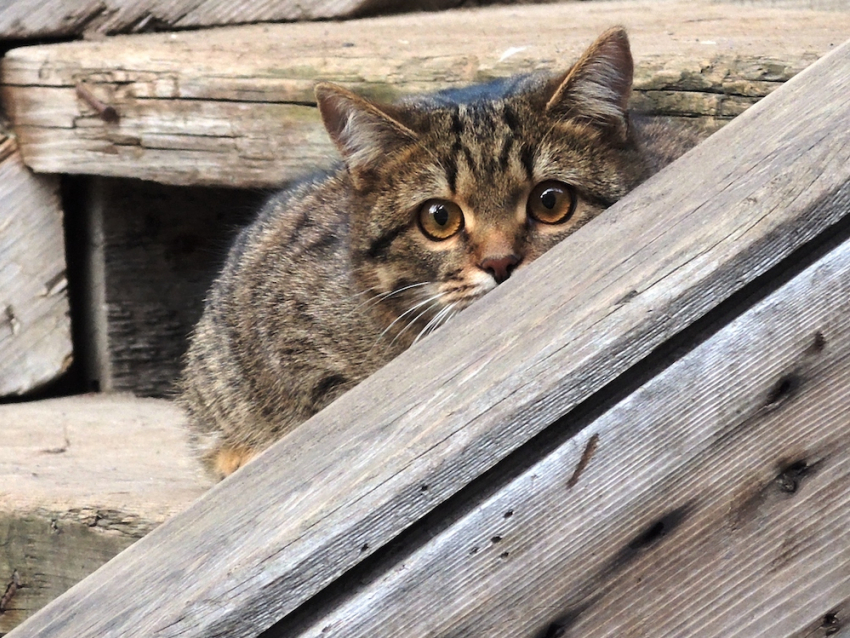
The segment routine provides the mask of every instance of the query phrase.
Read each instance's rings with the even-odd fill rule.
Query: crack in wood
[[[0,600],[0,614],[5,613],[9,608],[9,604],[15,595],[17,591],[21,586],[18,570],[14,570],[11,579],[6,588],[4,594]]]

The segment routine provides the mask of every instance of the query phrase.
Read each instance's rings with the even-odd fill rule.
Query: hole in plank
[[[629,550],[639,550],[651,545],[664,536],[668,534],[681,524],[686,517],[686,512],[684,508],[680,508],[672,511],[650,524],[647,528],[633,539],[627,546]]]
[[[817,331],[814,336],[813,342],[809,350],[814,353],[820,353],[825,349],[826,345],[826,339],[821,331]]]
[[[799,375],[792,373],[780,378],[769,392],[766,404],[769,407],[774,407],[788,399],[800,386],[802,381]]]
[[[821,628],[824,629],[824,634],[828,636],[833,635],[839,632],[841,628],[841,624],[835,612],[830,612],[825,615],[821,624]]]

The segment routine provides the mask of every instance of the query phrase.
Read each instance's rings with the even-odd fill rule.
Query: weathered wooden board
[[[166,401],[103,394],[0,406],[1,439],[0,454],[0,597],[16,571],[20,585],[0,615],[0,636],[175,513],[184,509],[211,485],[189,451],[183,427],[184,418],[178,408]]]
[[[86,226],[92,235],[87,244],[95,248],[89,259],[89,341],[98,346],[88,352],[86,366],[90,386],[106,391],[131,391],[138,395],[166,397],[173,395],[188,337],[201,314],[204,296],[225,257],[235,231],[253,215],[266,195],[259,191],[243,191],[219,188],[183,188],[133,180],[94,178],[85,190]]]
[[[20,395],[37,388],[61,375],[72,362],[72,353],[63,228],[58,179],[53,176],[37,176],[24,166],[14,139],[6,135],[0,126],[0,353],[0,396]]]
[[[0,39],[24,39],[50,37],[75,37],[95,38],[122,33],[135,33],[176,29],[191,29],[208,26],[273,21],[289,21],[343,18],[383,11],[409,11],[444,8],[458,3],[453,0],[282,0],[273,3],[259,0],[96,0],[70,3],[64,0],[28,0],[24,2],[9,1],[0,6]]]
[[[45,638],[68,636],[255,636],[295,609],[568,412],[737,291],[813,239],[829,234],[850,211],[850,101],[850,42],[826,56],[576,233],[464,312],[451,325],[420,342],[170,520],[20,626],[12,635]]]
[[[831,253],[530,467],[446,530],[411,553],[393,557],[371,574],[368,584],[353,583],[346,599],[299,630],[285,622],[265,635],[292,638],[430,636],[582,636],[697,636],[701,638],[824,636],[823,629],[846,624],[850,587],[850,387],[850,241]]]
[[[617,23],[628,27],[637,63],[634,108],[657,114],[706,118],[709,127],[738,114],[850,35],[850,14],[740,7],[679,1],[619,0],[611,2],[503,7],[377,18],[340,23],[262,25],[194,32],[119,37],[103,42],[78,42],[12,50],[2,61],[3,98],[22,142],[25,159],[35,170],[136,177],[173,184],[274,185],[332,163],[336,156],[319,121],[311,88],[317,80],[337,81],[381,99],[535,70],[566,68],[601,31]],[[100,117],[95,102],[113,107],[119,118]],[[77,91],[79,83],[97,99],[86,101]]]
[[[763,6],[798,9],[809,9],[823,11],[845,11],[850,10],[850,1],[846,0],[718,0],[726,3],[750,6]]]

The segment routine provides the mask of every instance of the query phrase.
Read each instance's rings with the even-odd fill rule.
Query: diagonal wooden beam
[[[293,611],[575,407],[802,246],[832,230],[850,214],[850,101],[850,42],[826,56],[503,285],[464,312],[447,328],[422,341],[175,517],[9,634],[13,637],[254,636]]]
[[[419,545],[406,542],[368,571],[335,586],[337,597],[326,595],[264,634],[263,638],[322,638],[331,635],[359,638],[403,636],[580,636],[584,638],[649,635],[663,636],[803,638],[846,623],[850,594],[850,400],[850,245],[849,239],[832,252],[514,478],[435,537]]]

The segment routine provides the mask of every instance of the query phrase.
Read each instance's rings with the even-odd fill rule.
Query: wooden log
[[[318,119],[312,89],[317,80],[337,81],[375,97],[389,99],[411,92],[432,90],[544,68],[565,69],[601,31],[616,23],[628,26],[637,62],[634,107],[658,115],[697,117],[713,131],[836,45],[835,33],[850,33],[850,14],[740,7],[679,1],[659,5],[649,0],[618,0],[604,3],[572,3],[499,7],[421,15],[404,15],[347,22],[251,26],[210,31],[122,37],[103,42],[77,42],[12,50],[2,61],[2,95],[22,143],[26,160],[35,170],[135,177],[172,184],[215,184],[233,186],[274,186],[335,162],[337,158]],[[78,83],[98,101],[115,109],[118,119],[100,116],[93,100],[79,96]]]
[[[0,128],[0,353],[0,397],[22,395],[58,378],[72,362],[72,351],[62,218],[58,178],[51,176],[37,176],[24,166],[15,141]]]
[[[16,572],[19,585],[0,615],[0,635],[5,634],[26,618],[175,513],[181,511],[211,485],[188,450],[181,412],[169,402],[103,394],[0,406],[0,421],[3,425],[3,443],[0,454],[0,597]]]
[[[825,57],[662,172],[456,318],[451,325],[420,342],[206,494],[189,509],[167,522],[17,628],[10,636],[48,638],[98,636],[256,636],[307,601],[550,426],[569,423],[569,412],[749,283],[760,286],[773,266],[798,263],[793,251],[832,232],[850,211],[850,101],[850,42]]]
[[[701,638],[822,636],[846,622],[850,604],[850,425],[846,418],[850,402],[850,240],[838,248],[530,467],[433,539],[406,555],[393,557],[351,586],[336,609],[309,604],[299,615],[313,617],[303,626],[284,621],[265,637],[318,638],[333,634],[353,638],[405,636],[697,636]]]
[[[381,11],[409,11],[443,8],[457,3],[451,0],[336,0],[287,0],[271,3],[258,0],[241,0],[237,2],[226,0],[104,0],[69,3],[62,0],[31,0],[27,2],[10,2],[0,7],[0,39],[24,39],[54,37],[82,37],[92,39],[108,35],[195,28],[220,25],[275,21],[290,21],[344,18]]]

